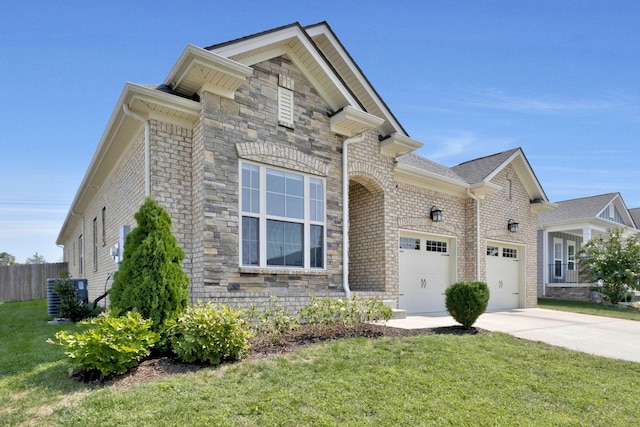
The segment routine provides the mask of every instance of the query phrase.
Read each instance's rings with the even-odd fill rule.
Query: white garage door
[[[449,239],[419,236],[402,235],[399,242],[399,308],[406,310],[408,314],[414,314],[446,311],[444,291],[450,285],[451,267],[451,243]]]
[[[520,276],[520,260],[521,252],[519,247],[499,244],[488,244],[487,249],[486,276],[488,285],[490,290],[490,298],[487,310],[494,310],[518,308],[519,304]]]

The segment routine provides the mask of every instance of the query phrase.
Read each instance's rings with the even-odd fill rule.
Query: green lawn
[[[637,425],[636,402],[640,364],[606,359],[518,339],[501,333],[460,336],[432,335],[398,339],[347,339],[317,344],[286,356],[263,360],[246,361],[124,388],[89,386],[66,377],[66,362],[61,348],[44,343],[60,328],[74,328],[70,325],[47,325],[46,301],[0,304],[0,425],[129,426],[195,426],[204,425],[227,426],[385,426],[430,425],[478,426],[487,425],[590,425],[594,426]]]
[[[603,316],[640,321],[640,310],[634,309],[624,305],[614,306],[609,306],[601,304],[596,304],[587,302],[549,299],[547,298],[538,298],[538,306],[541,308],[573,312],[592,315]]]

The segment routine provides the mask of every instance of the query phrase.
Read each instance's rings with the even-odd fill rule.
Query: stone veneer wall
[[[588,302],[591,301],[592,297],[591,285],[563,286],[551,285],[547,285],[546,290],[546,298],[558,299],[565,300],[584,301]]]
[[[296,67],[285,58],[277,58],[254,65],[254,75],[236,91],[234,101],[204,92],[201,97],[203,112],[195,133],[200,140],[194,146],[202,145],[202,153],[194,153],[194,164],[202,163],[203,188],[200,196],[194,196],[195,206],[201,204],[204,212],[202,248],[203,269],[201,278],[193,276],[192,293],[194,300],[214,298],[218,301],[234,301],[234,305],[241,305],[255,298],[276,293],[281,299],[292,297],[306,299],[309,292],[338,292],[342,290],[342,201],[341,160],[342,138],[329,131],[328,107]],[[240,158],[321,176],[326,179],[326,269],[308,271],[297,269],[263,269],[239,266],[239,162]],[[279,126],[277,117],[278,85],[280,74],[293,80],[295,113],[294,128]]]

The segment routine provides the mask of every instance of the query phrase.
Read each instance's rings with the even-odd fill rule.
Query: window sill
[[[300,275],[327,276],[328,274],[327,270],[323,269],[312,269],[296,268],[274,267],[254,267],[244,266],[239,268],[240,273],[268,274],[296,275]]]

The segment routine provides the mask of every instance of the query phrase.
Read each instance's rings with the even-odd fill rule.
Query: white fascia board
[[[361,133],[367,130],[373,129],[383,124],[385,120],[350,106],[346,106],[341,111],[330,118],[330,125],[331,131],[348,137],[352,137]]]
[[[322,70],[331,82],[339,91],[349,105],[360,108],[359,103],[336,74],[334,70],[314,45],[301,30],[297,25],[274,32],[231,43],[209,51],[228,58],[238,57],[233,61],[248,66],[286,54],[320,93],[324,100],[336,111],[345,104],[329,99],[324,89],[308,71],[304,63],[297,58],[291,46],[300,43]],[[253,49],[257,53],[247,55]]]
[[[380,142],[381,153],[391,157],[397,157],[404,154],[410,153],[422,147],[424,144],[405,135],[396,132],[389,137]]]
[[[354,63],[350,56],[343,48],[341,44],[338,40],[336,40],[332,32],[327,30],[326,26],[322,25],[318,25],[311,28],[307,29],[307,34],[312,37],[322,34],[330,40],[343,61],[355,76],[359,83],[365,90],[369,96],[380,110],[385,113],[385,118],[398,133],[408,136],[379,96],[371,86],[358,67]]]
[[[65,231],[70,224],[74,213],[81,216],[85,211],[79,208],[90,190],[96,190],[97,184],[94,180],[114,141],[123,141],[128,139],[119,137],[124,130],[123,124],[127,118],[123,111],[122,106],[132,104],[134,100],[139,99],[148,101],[174,109],[196,115],[201,105],[197,102],[142,86],[127,82],[118,100],[87,169],[74,198],[59,234],[56,243],[63,244],[63,236]],[[144,117],[148,112],[143,112]]]
[[[395,165],[394,173],[396,180],[426,188],[458,196],[466,196],[466,191],[469,186],[467,183],[418,168],[404,164],[399,163]]]
[[[517,159],[520,160],[531,180],[534,184],[535,188],[535,193],[540,196],[543,201],[548,202],[548,199],[537,178],[534,172],[524,154],[521,149],[518,149],[498,167],[490,174],[485,178],[485,181],[489,181],[493,178],[508,165]],[[521,181],[525,183],[522,177],[520,177]],[[516,170],[517,173],[517,167]]]
[[[188,44],[174,65],[165,79],[164,84],[179,92],[179,88],[182,83],[189,75],[192,69],[196,66],[201,66],[216,71],[225,75],[234,80],[234,84],[229,88],[224,91],[233,93],[247,78],[253,74],[253,69],[245,65],[210,51]],[[203,85],[208,82],[202,82]]]

